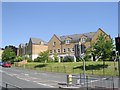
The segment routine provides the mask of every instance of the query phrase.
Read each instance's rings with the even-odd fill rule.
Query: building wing
[[[47,45],[47,42],[42,40],[43,39],[35,38],[30,38],[33,45],[34,44],[40,44]]]

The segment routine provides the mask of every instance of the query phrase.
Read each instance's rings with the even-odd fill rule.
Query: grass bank
[[[20,66],[21,68],[32,69],[40,71],[51,72],[57,72],[71,74],[76,74],[83,73],[83,62],[70,62],[54,63],[43,63],[32,62],[28,63],[26,65]],[[104,63],[100,61],[96,62],[90,61],[88,62],[87,60],[86,64],[85,69],[86,67],[86,74],[99,75],[111,76],[118,75],[118,62],[116,62],[116,65],[117,69],[115,72],[114,67],[114,62],[112,62],[106,61],[104,66],[103,64]]]

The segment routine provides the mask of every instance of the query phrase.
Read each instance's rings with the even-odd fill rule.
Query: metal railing
[[[21,87],[14,85],[11,84],[6,82],[1,82],[3,83],[2,90],[13,90],[11,89],[19,90],[23,90]]]
[[[119,83],[119,79],[120,78],[111,76],[107,77],[105,77],[101,76],[103,77],[99,76],[89,75],[85,75],[85,78],[83,74],[73,74],[75,75],[70,76],[72,75],[67,75],[67,80],[66,87],[70,88],[73,87],[77,87],[82,89],[80,90],[120,90]],[[65,87],[65,84],[64,85]]]

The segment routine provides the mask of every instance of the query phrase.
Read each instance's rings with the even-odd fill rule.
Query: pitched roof
[[[62,36],[58,36],[59,40],[60,39],[63,43],[67,37],[72,38],[72,41],[76,42],[79,41],[81,36],[84,35],[88,38],[86,39],[90,39],[94,37],[92,36],[94,36],[96,32],[88,32],[90,33],[78,34],[68,35]]]
[[[30,38],[32,43],[35,44],[40,44],[42,42],[46,45],[48,43],[42,40],[43,39],[35,38]]]

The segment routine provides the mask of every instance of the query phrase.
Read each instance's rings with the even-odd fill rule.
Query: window
[[[74,52],[74,48],[72,48],[73,53]]]
[[[66,49],[64,49],[63,51],[65,54],[66,50]]]
[[[57,45],[56,44],[56,42],[53,42],[53,46]]]
[[[66,44],[70,44],[70,40],[66,40]]]
[[[81,42],[83,42],[83,44],[86,40],[86,38],[81,38]]]
[[[58,49],[58,53],[60,53],[60,49]]]
[[[68,48],[68,52],[70,52],[70,48]]]
[[[50,50],[50,54],[52,54],[52,50]]]
[[[54,53],[56,53],[56,50],[54,48]]]
[[[41,42],[40,44],[43,45],[45,43]]]

